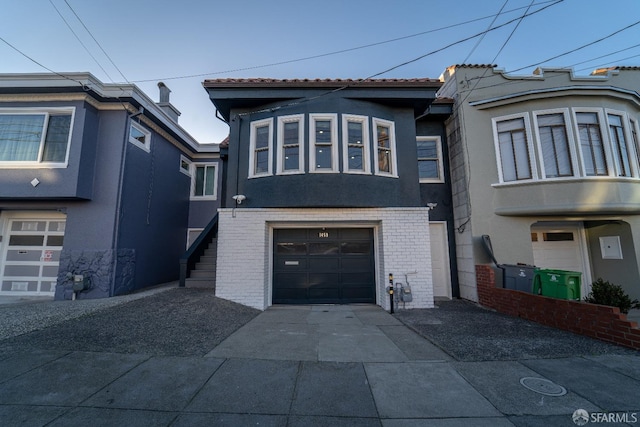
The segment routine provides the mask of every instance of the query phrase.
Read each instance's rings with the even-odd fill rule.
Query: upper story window
[[[541,114],[535,115],[539,147],[541,154],[541,162],[543,177],[548,178],[569,177],[574,175],[574,168],[572,159],[571,146],[567,130],[565,112],[556,112],[558,113]]]
[[[182,155],[180,157],[180,172],[188,176],[191,176],[191,162],[187,158]]]
[[[217,197],[217,163],[196,163],[192,165],[193,170],[192,179],[192,199],[205,200],[215,200]]]
[[[350,173],[370,173],[369,145],[369,134],[368,117],[355,115],[342,115],[342,129],[343,159],[344,171]]]
[[[416,138],[419,180],[422,183],[444,182],[441,138],[439,137],[420,136]]]
[[[310,172],[338,172],[337,139],[337,114],[310,114],[309,138],[310,142]]]
[[[526,116],[511,117],[500,120],[494,119],[494,131],[496,135],[497,147],[496,151],[500,166],[499,170],[499,174],[501,181],[505,182],[521,180],[528,180],[533,178],[533,171],[531,159],[531,149],[529,139],[528,120],[525,120]]]
[[[272,159],[273,119],[269,118],[251,123],[250,138],[250,154],[249,177],[255,177],[272,175]]]
[[[151,133],[145,128],[140,124],[132,121],[130,125],[129,140],[132,144],[150,153],[151,139]]]
[[[375,163],[375,173],[379,175],[388,175],[397,177],[396,162],[395,137],[395,128],[394,123],[383,119],[373,118],[373,124],[377,156],[377,160]]]
[[[640,167],[640,148],[638,136],[638,122],[635,120],[632,119],[630,120],[631,134],[632,139],[634,150],[635,148],[638,164]]]
[[[633,173],[631,169],[632,160],[631,153],[625,134],[625,130],[623,124],[623,117],[620,115],[608,113],[607,117],[609,125],[609,132],[615,168],[618,176],[630,177]]]
[[[71,137],[71,126],[74,109],[69,108],[65,109],[48,109],[44,110],[22,109],[18,110],[0,109],[0,166],[7,167],[65,167],[67,163],[68,153]]]
[[[292,115],[278,118],[278,150],[277,173],[279,174],[304,173],[304,115]]]
[[[598,112],[576,112],[575,114],[580,145],[580,149],[585,176],[604,176],[608,175],[608,170],[605,149],[602,136]]]

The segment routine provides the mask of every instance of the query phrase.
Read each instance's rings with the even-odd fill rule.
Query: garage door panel
[[[6,258],[7,261],[39,261],[42,255],[42,251],[38,249],[39,250],[8,250]]]
[[[273,303],[339,303],[360,302],[375,303],[375,287],[373,241],[373,229],[355,229],[314,228],[306,230],[294,229],[274,229],[274,258]],[[284,263],[295,259],[300,261],[294,266],[288,266]],[[291,291],[305,289],[305,293]]]

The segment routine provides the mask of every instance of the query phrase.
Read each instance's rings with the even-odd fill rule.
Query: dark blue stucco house
[[[64,76],[49,74],[0,74],[0,295],[52,295],[57,299],[98,298],[118,295],[179,279],[179,260],[189,244],[212,219],[219,205],[221,163],[217,145],[200,145],[178,125],[179,112],[169,102],[169,89],[160,82],[160,101],[156,103],[133,84],[104,84],[88,73],[71,73]]]
[[[217,112],[230,126],[229,141],[221,146],[220,156],[224,165],[217,240],[216,296],[261,309],[276,304],[339,303],[373,303],[389,308],[389,297],[385,290],[390,273],[402,282],[409,281],[412,291],[412,301],[406,303],[406,308],[433,307],[435,298],[458,297],[451,189],[445,128],[445,122],[451,114],[451,100],[437,98],[436,93],[443,83],[430,79],[311,80],[241,79],[204,80],[204,85]]]

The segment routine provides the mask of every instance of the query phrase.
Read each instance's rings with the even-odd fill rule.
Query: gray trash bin
[[[532,293],[533,289],[533,281],[535,274],[536,267],[531,265],[521,264],[511,265],[505,264],[498,266],[503,269],[503,286],[504,288]]]

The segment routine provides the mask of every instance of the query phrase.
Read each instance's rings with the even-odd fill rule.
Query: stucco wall
[[[388,284],[388,274],[392,273],[401,280],[404,273],[418,271],[411,279],[414,302],[407,304],[407,308],[433,308],[433,293],[428,208],[391,208],[351,209],[336,209],[221,209],[218,239],[218,265],[216,277],[216,296],[263,310],[271,304],[271,275],[272,228],[311,226],[322,224],[347,227],[361,226],[375,228],[376,244],[376,268],[377,304],[388,310],[389,299],[385,289]]]

